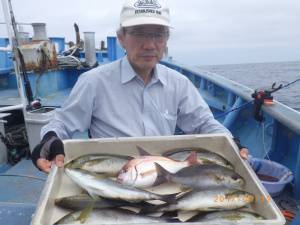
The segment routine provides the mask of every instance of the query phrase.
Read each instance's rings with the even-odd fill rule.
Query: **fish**
[[[254,200],[254,196],[247,192],[239,190],[233,189],[216,188],[211,190],[195,190],[191,191],[184,195],[179,199],[177,199],[177,203],[171,204],[165,204],[158,206],[143,208],[140,213],[149,213],[155,211],[161,212],[172,211],[205,211],[209,212],[210,211],[231,210],[241,208],[253,202]]]
[[[96,210],[97,209],[93,210],[87,215],[85,219],[85,223],[90,224],[124,224],[124,223],[128,224],[132,224],[155,223],[163,223],[167,222],[167,219],[163,218],[150,217],[148,216],[140,215],[130,212],[132,211],[121,209],[100,209]],[[82,211],[75,211],[77,212],[72,212],[63,217],[57,221],[54,225],[63,224],[82,224],[80,220],[81,220]]]
[[[75,169],[65,168],[65,173],[77,184],[85,190],[94,198],[98,196],[111,199],[124,200],[130,202],[139,202],[149,200],[160,200],[166,202],[176,202],[176,194],[166,195],[160,195],[121,184],[109,178],[103,174],[98,174],[80,169]]]
[[[179,160],[179,161],[183,160],[192,152],[197,152],[197,158],[199,162],[199,164],[217,164],[226,167],[230,169],[234,169],[234,166],[226,159],[220,155],[211,151],[205,149],[199,148],[179,148],[177,149],[170,150],[168,151],[163,153],[162,156],[168,157],[175,160]]]
[[[106,154],[91,154],[87,155],[81,156],[71,161],[64,166],[67,168],[78,168],[97,173],[105,173],[111,176],[116,176],[121,169],[127,162],[133,158],[134,157],[120,155]]]
[[[205,215],[198,215],[188,220],[187,222],[223,222],[227,221],[236,222],[250,222],[254,220],[264,220],[264,217],[256,213],[236,210],[231,210],[227,211],[224,211],[212,212]]]
[[[55,205],[65,209],[75,210],[74,211],[82,210],[89,206],[93,203],[93,208],[96,209],[112,208],[116,207],[127,206],[131,203],[124,201],[100,198],[94,199],[90,196],[87,194],[78,194],[80,195],[69,196],[55,199]]]
[[[193,152],[187,157],[185,161],[177,161],[163,156],[145,155],[145,151],[139,147],[139,152],[143,152],[142,156],[135,158],[129,161],[121,170],[118,174],[117,179],[118,182],[127,185],[133,186],[139,188],[145,188],[153,186],[155,182],[157,177],[157,173],[156,169],[155,164],[156,163],[162,166],[167,170],[172,173],[176,173],[177,171],[181,169],[198,163],[195,152]],[[158,183],[155,184],[158,185]]]
[[[239,174],[232,170],[216,164],[206,165],[195,165],[181,169],[177,173],[173,174],[164,169],[163,167],[158,164],[156,164],[158,176],[157,177],[156,183],[170,182],[179,183],[190,188],[197,189],[205,189],[221,187],[229,188],[242,189],[245,182],[243,178]]]

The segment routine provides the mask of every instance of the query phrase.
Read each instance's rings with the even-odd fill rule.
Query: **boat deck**
[[[0,106],[18,105],[21,104],[21,98],[19,97],[18,90],[16,89],[3,89],[5,90],[0,90]]]
[[[46,179],[47,175],[37,170],[32,163],[31,160],[23,160],[8,170],[0,174],[0,224],[12,225],[15,224],[22,225],[22,224],[26,225],[30,224],[31,219],[34,212]]]

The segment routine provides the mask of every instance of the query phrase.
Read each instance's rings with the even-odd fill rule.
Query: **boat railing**
[[[193,82],[200,92],[208,93],[212,96],[217,96],[217,89],[225,90],[226,94],[225,93],[226,98],[221,101],[219,105],[219,109],[224,111],[229,110],[234,107],[237,107],[245,103],[253,100],[252,96],[251,96],[254,90],[250,88],[236,82],[214,73],[203,70],[199,68],[193,67],[188,67],[180,63],[172,61],[162,61],[161,63],[171,68],[176,70],[189,78]],[[300,121],[300,113],[297,111],[275,100],[274,99],[274,104],[270,106],[263,106],[262,110],[295,132],[295,133],[300,134],[300,123],[295,121]]]

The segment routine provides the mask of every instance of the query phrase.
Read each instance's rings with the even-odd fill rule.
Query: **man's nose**
[[[147,36],[147,37],[143,45],[144,48],[149,49],[155,49],[156,47],[156,41],[154,36]]]

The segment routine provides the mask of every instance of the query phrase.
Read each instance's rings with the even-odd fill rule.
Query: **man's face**
[[[158,25],[139,25],[141,26],[136,26],[124,28],[124,33],[118,36],[119,40],[122,45],[126,50],[129,61],[133,67],[137,72],[144,71],[152,70],[156,64],[160,61],[163,56],[166,46],[167,41],[169,34],[168,28]]]

